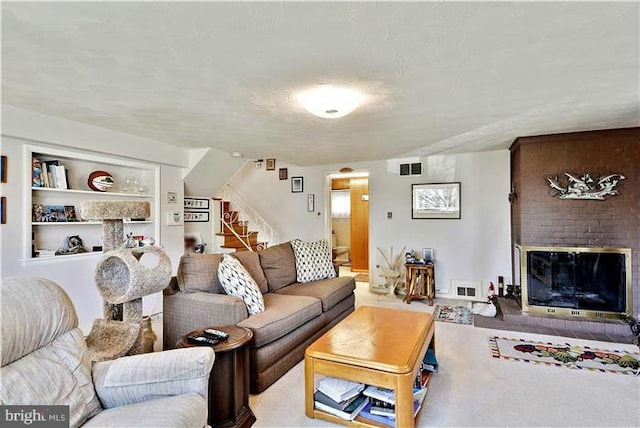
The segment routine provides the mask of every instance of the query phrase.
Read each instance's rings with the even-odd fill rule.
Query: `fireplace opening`
[[[548,314],[611,318],[631,315],[631,253],[629,249],[553,247],[523,247],[522,270],[524,274],[522,288],[522,307],[525,312],[543,312]]]

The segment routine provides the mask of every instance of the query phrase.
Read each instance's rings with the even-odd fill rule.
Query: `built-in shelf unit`
[[[92,248],[101,246],[102,222],[85,220],[80,217],[80,206],[82,202],[93,200],[137,200],[151,202],[151,217],[147,219],[125,219],[125,233],[132,232],[134,236],[152,237],[159,246],[159,224],[158,220],[159,204],[159,167],[149,163],[79,151],[32,145],[25,145],[26,159],[30,164],[25,166],[25,172],[23,180],[25,184],[24,229],[24,238],[23,261],[28,262],[53,261],[58,262],[74,258],[96,256],[97,252],[91,252]],[[45,187],[44,181],[34,186],[33,175],[34,158],[43,165],[54,160],[66,170],[67,188]],[[89,252],[85,253],[43,257],[37,257],[34,250],[56,250],[64,247],[66,237],[75,235],[80,236],[84,246]],[[88,184],[89,174],[94,171],[106,171],[114,178],[114,184],[107,192],[93,191]],[[34,211],[51,211],[53,207],[74,207],[76,221],[60,221],[67,216],[61,216],[52,221],[52,216],[34,215]],[[46,173],[46,167],[42,167],[41,173]]]

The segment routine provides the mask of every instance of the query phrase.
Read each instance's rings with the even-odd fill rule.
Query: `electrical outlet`
[[[171,226],[175,226],[183,224],[182,223],[182,213],[179,211],[175,212],[167,212],[167,225]]]

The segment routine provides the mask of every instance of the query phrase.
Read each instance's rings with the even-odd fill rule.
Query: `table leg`
[[[435,293],[435,284],[433,276],[433,271],[434,270],[430,269],[427,272],[427,291],[429,303],[429,306],[433,306],[433,304]]]
[[[310,418],[314,418],[314,376],[314,369],[313,358],[305,356],[305,412],[306,416]]]
[[[412,372],[396,376],[396,426],[401,427],[414,427],[413,404],[413,385],[415,378]]]

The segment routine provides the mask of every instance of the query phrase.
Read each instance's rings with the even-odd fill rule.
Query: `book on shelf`
[[[32,158],[32,187],[43,187],[43,175],[42,164],[40,160],[36,158]]]
[[[318,382],[318,390],[320,391],[336,402],[341,402],[358,395],[362,392],[365,386],[364,384],[336,378],[326,376]]]
[[[438,370],[438,362],[433,348],[429,347],[427,350],[423,359],[422,368],[433,372],[437,372]]]
[[[359,395],[354,396],[341,402],[337,402],[322,392],[318,390],[314,394],[314,400],[338,410],[343,410],[359,397]]]
[[[380,409],[372,411],[372,407],[378,407],[373,405],[371,400],[360,412],[358,416],[387,426],[395,428],[396,425],[395,412],[393,416],[386,416],[380,413],[386,413],[385,411]],[[414,409],[413,416],[416,416],[421,407],[421,403],[414,399],[413,405]]]
[[[46,187],[53,188],[57,188],[56,176],[54,168],[59,165],[59,161],[55,160],[43,161],[43,171],[46,178]]]
[[[60,189],[68,189],[66,168],[62,165],[56,165],[54,168],[55,173],[56,187]]]
[[[369,402],[368,397],[361,394],[358,394],[355,399],[351,401],[349,405],[344,408],[343,410],[337,409],[333,407],[316,400],[314,403],[316,408],[317,409],[349,421],[353,420]]]
[[[364,389],[363,394],[373,399],[379,400],[390,404],[395,406],[395,391],[390,389],[375,387],[377,386],[370,385]],[[414,387],[413,390],[415,400],[415,394],[419,393],[422,388],[418,388]]]

